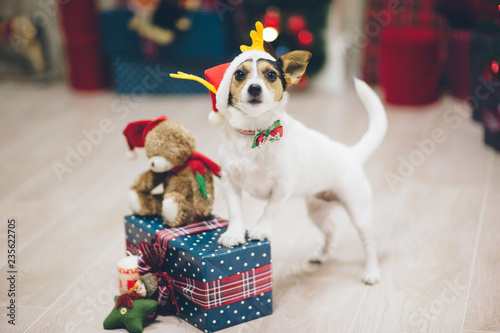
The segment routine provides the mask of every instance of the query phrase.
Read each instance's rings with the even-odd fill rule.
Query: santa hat
[[[209,123],[215,126],[219,126],[223,123],[223,119],[218,110],[216,106],[216,95],[220,86],[223,76],[230,64],[229,62],[224,64],[220,65],[210,68],[205,71],[205,76],[206,80],[214,86],[217,92],[210,91],[210,95],[212,100],[212,110],[209,115]]]
[[[144,147],[146,135],[154,128],[162,122],[167,120],[166,116],[161,116],[154,120],[143,120],[129,123],[123,131],[123,133],[127,140],[128,145],[130,150],[126,153],[128,158],[133,159],[137,157],[137,152],[133,149]]]
[[[217,126],[221,125],[228,106],[228,101],[231,78],[237,67],[244,62],[250,59],[256,60],[261,59],[275,61],[277,60],[264,50],[263,39],[263,26],[261,22],[256,22],[256,30],[251,31],[250,35],[252,39],[252,45],[248,46],[242,45],[240,48],[242,53],[235,58],[232,62],[220,65],[210,68],[205,71],[205,76],[206,80],[193,75],[180,72],[169,75],[174,78],[194,80],[202,84],[210,90],[212,101],[212,110],[209,116],[209,120],[210,124]]]

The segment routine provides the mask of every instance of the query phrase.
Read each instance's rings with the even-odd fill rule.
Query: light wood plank
[[[499,285],[500,271],[500,235],[498,226],[500,209],[500,156],[496,155],[494,161],[494,166],[490,183],[488,185],[488,196],[484,206],[484,213],[482,227],[477,243],[478,248],[472,273],[472,277],[471,286],[464,323],[464,331],[500,331],[500,289]]]
[[[381,249],[381,258],[383,277],[381,285],[369,289],[353,331],[358,332],[370,331],[377,332],[395,331],[406,332],[427,332],[460,331],[460,320],[464,309],[468,282],[468,273],[472,258],[474,237],[476,229],[476,214],[481,202],[480,189],[458,190],[453,188],[433,190],[432,200],[426,200],[429,196],[426,185],[417,184],[410,186],[395,218],[399,221]]]
[[[448,139],[436,145],[434,152],[425,158],[422,164],[415,167],[415,171],[409,176],[405,178],[402,205],[397,207],[395,217],[398,221],[381,250],[382,266],[385,282],[378,288],[370,288],[352,332],[378,331],[427,332],[460,331],[462,314],[465,308],[468,285],[468,273],[474,258],[473,246],[482,202],[484,185],[488,179],[485,175],[488,168],[487,163],[490,151],[466,140],[479,134],[474,124],[464,122],[461,128],[445,131]],[[434,114],[430,116],[427,124],[413,123],[424,125],[422,132],[412,140],[404,140],[408,143],[432,137],[432,131],[437,128],[443,128],[443,113],[449,108],[445,107]],[[400,152],[408,151],[407,156],[416,150],[409,147],[400,147]],[[452,106],[454,102],[445,100],[443,104]],[[463,161],[464,155],[474,160]],[[381,207],[388,207],[387,203]]]
[[[464,319],[464,332],[498,331],[498,300],[500,289],[495,278],[498,274],[498,231],[495,224],[500,194],[498,156],[482,144],[482,127],[466,117],[455,118],[461,104],[448,97],[423,108],[388,107],[389,129],[386,140],[365,166],[374,191],[374,235],[379,248],[383,280],[381,284],[370,287],[362,285],[359,278],[363,270],[364,256],[357,234],[342,210],[334,213],[340,229],[340,240],[333,259],[322,265],[310,265],[306,261],[321,244],[321,234],[308,220],[304,204],[299,200],[291,200],[275,222],[272,246],[274,285],[274,314],[221,332],[271,331],[275,332],[308,331],[363,332],[459,332]],[[135,177],[147,167],[142,151],[137,161],[128,161],[124,156],[126,145],[121,131],[128,122],[141,119],[153,119],[163,114],[186,125],[196,136],[199,151],[217,160],[220,130],[209,126],[206,120],[210,107],[209,95],[148,97],[137,101],[110,93],[82,94],[72,92],[61,83],[44,87],[29,84],[5,83],[0,86],[0,122],[10,124],[0,134],[0,154],[5,162],[0,167],[0,211],[19,219],[19,262],[18,327],[6,327],[7,332],[18,332],[30,328],[27,332],[102,331],[102,322],[112,306],[112,295],[117,289],[116,262],[124,253],[123,215],[129,214],[124,193]],[[297,119],[337,140],[350,144],[355,143],[366,129],[367,116],[353,90],[341,96],[329,96],[311,91],[292,95],[288,109]],[[85,137],[81,131],[96,128],[103,118],[109,118],[115,127],[60,184],[51,166],[52,161],[65,159],[65,146],[76,147]],[[416,142],[429,139],[436,128],[441,128],[446,136],[413,172],[392,189],[386,178],[387,171],[397,174],[401,157],[406,159],[419,148]],[[161,317],[146,328],[145,332],[199,332],[176,317]],[[260,216],[265,203],[245,196],[244,210],[247,226],[251,227]],[[228,216],[218,183],[214,212],[222,216]],[[495,158],[495,167],[486,202],[483,202],[488,166]],[[483,204],[485,208],[482,230],[477,226]],[[0,315],[5,319],[5,301],[2,297]],[[476,258],[474,248],[476,234],[480,235]],[[6,240],[6,229],[1,229],[0,244]],[[2,275],[5,271],[5,255],[0,261]],[[6,290],[6,280],[1,278],[0,290]],[[472,280],[468,280],[475,261]]]

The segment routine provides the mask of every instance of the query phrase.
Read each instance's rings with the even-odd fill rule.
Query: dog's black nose
[[[261,94],[262,90],[261,86],[256,84],[251,84],[248,89],[249,94],[254,97],[256,97]]]

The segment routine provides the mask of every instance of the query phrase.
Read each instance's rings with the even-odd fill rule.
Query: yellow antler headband
[[[252,44],[251,46],[241,45],[240,48],[241,51],[244,52],[251,50],[256,50],[265,51],[264,48],[263,29],[264,31],[263,24],[259,21],[257,21],[255,25],[256,29],[250,32],[250,36],[252,40]]]
[[[181,79],[193,80],[198,82],[205,86],[206,88],[215,94],[217,93],[217,89],[214,86],[214,85],[205,80],[204,79],[194,75],[185,73],[178,71],[177,74],[170,74],[170,76],[174,78]]]

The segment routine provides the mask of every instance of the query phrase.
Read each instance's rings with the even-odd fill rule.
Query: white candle
[[[138,256],[128,256],[119,260],[117,266],[118,266],[119,284],[119,288],[120,294],[126,293],[129,289],[133,287],[139,278],[138,267]]]

